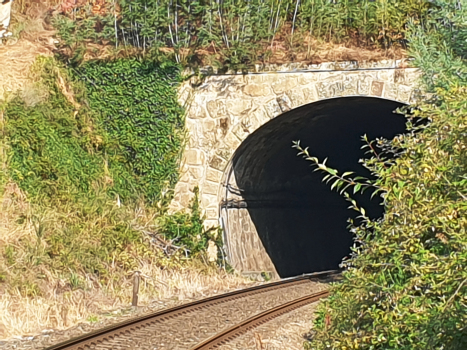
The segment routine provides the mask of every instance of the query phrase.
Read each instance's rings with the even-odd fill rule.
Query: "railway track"
[[[241,299],[246,300],[257,297],[267,298],[273,293],[281,295],[287,290],[308,288],[309,282],[327,282],[335,279],[339,275],[339,271],[326,271],[271,283],[224,294],[197,301],[143,316],[113,325],[55,345],[44,350],[78,350],[101,349],[133,349],[137,348],[166,349],[163,342],[155,347],[150,338],[156,336],[159,329],[167,328],[167,324],[180,324],[187,321],[189,317],[196,318],[201,311],[208,312],[210,308],[222,308],[223,304],[228,305],[237,304]],[[220,333],[212,336],[206,335],[198,345],[187,347],[196,350],[215,349],[230,339],[233,339],[255,327],[283,314],[327,296],[328,291],[320,291],[316,293],[305,293],[306,295],[270,308],[266,311],[242,319],[242,323],[237,322],[231,327],[223,327]],[[147,344],[141,345],[147,337]],[[185,345],[176,348],[187,348]]]

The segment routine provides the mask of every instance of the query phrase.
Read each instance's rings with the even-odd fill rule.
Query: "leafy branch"
[[[321,180],[327,184],[331,183],[331,190],[336,189],[345,199],[351,203],[350,209],[353,209],[361,213],[362,218],[367,219],[366,212],[363,207],[359,207],[356,201],[351,196],[347,190],[353,187],[353,194],[359,193],[363,193],[368,189],[372,187],[374,190],[371,196],[372,199],[377,193],[382,191],[382,188],[376,186],[373,180],[360,176],[350,176],[355,174],[353,171],[348,171],[341,174],[336,170],[326,165],[327,158],[321,163],[318,158],[310,155],[308,149],[300,146],[300,141],[294,141],[292,147],[298,150],[300,152],[296,156],[301,156],[305,159],[312,162],[315,169],[312,171],[321,171],[327,174]]]

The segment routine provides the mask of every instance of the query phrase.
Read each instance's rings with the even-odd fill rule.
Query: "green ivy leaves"
[[[157,63],[147,60],[128,59],[109,62],[89,62],[75,70],[76,77],[84,82],[88,92],[88,100],[94,117],[99,125],[106,133],[105,155],[114,185],[110,192],[117,194],[124,200],[134,200],[144,198],[152,203],[158,200],[163,189],[174,186],[178,179],[178,161],[180,157],[184,130],[184,112],[177,100],[176,83],[180,82],[179,67],[169,63],[162,69]]]

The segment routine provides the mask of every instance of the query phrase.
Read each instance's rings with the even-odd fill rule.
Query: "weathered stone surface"
[[[217,196],[219,188],[219,184],[214,182],[206,181],[203,187],[203,193],[206,194],[210,194],[215,195]]]
[[[271,90],[269,86],[264,84],[260,85],[256,84],[245,85],[243,92],[244,90],[244,93],[250,96],[256,97],[261,96],[266,96],[271,94]]]
[[[233,154],[234,150],[224,144],[224,145],[217,150],[216,155],[228,161],[230,160]]]
[[[235,135],[234,133],[230,132],[228,132],[223,141],[225,144],[227,146],[234,150],[235,150],[240,146],[241,142]]]
[[[282,110],[276,98],[273,98],[265,103],[264,106],[266,113],[270,119],[272,119],[276,117],[282,113]]]
[[[304,102],[305,104],[313,102],[318,100],[318,97],[316,89],[314,85],[309,85],[305,87],[304,86],[302,90],[304,98]]]
[[[375,96],[381,97],[383,95],[384,83],[382,82],[373,80],[371,85],[370,94],[370,95]]]
[[[361,95],[369,95],[370,93],[371,84],[373,80],[373,78],[369,75],[358,76],[358,94]]]
[[[408,103],[411,99],[411,95],[413,90],[411,87],[403,85],[398,85],[398,98],[397,98],[399,101]]]
[[[286,94],[282,94],[276,98],[278,104],[280,108],[282,113],[284,113],[288,111],[292,108],[293,105],[290,99]]]
[[[203,151],[196,149],[188,149],[190,150],[186,150],[184,156],[187,164],[190,165],[204,165],[205,157],[205,155]]]
[[[270,120],[293,108],[327,98],[355,95],[368,96],[376,96],[409,103],[422,94],[414,90],[418,83],[420,72],[415,69],[393,69],[402,66],[404,62],[387,61],[378,63],[348,62],[343,64],[329,63],[318,65],[307,65],[301,64],[258,67],[260,71],[268,70],[272,72],[288,71],[288,74],[269,73],[249,75],[217,76],[213,75],[207,78],[201,87],[195,88],[186,83],[181,86],[179,100],[192,103],[187,109],[186,126],[189,132],[189,137],[181,171],[181,180],[176,186],[171,210],[179,210],[188,207],[193,197],[193,188],[199,185],[201,205],[208,217],[204,226],[217,225],[218,206],[222,197],[221,184],[224,180],[224,173],[235,151],[246,137]],[[251,238],[256,234],[246,210],[238,209],[238,222],[229,222],[237,230],[246,230],[244,236],[239,237],[239,242],[252,247],[248,252],[256,251],[264,256],[257,261],[251,260],[256,267],[263,266],[268,258],[259,240]],[[292,69],[306,69],[314,72],[292,72]],[[378,70],[362,70],[361,67],[378,68]]]
[[[206,107],[209,113],[212,118],[219,118],[224,117],[227,115],[226,104],[224,100],[217,99],[215,100],[211,100],[206,103]]]
[[[219,214],[217,208],[208,208],[206,211],[206,219],[209,220],[215,220],[217,221]]]
[[[227,109],[230,114],[237,115],[241,115],[246,113],[251,109],[252,105],[252,104],[251,100],[247,99],[245,97],[231,100],[227,100]]]
[[[203,177],[205,169],[203,166],[189,166],[188,172],[195,181],[199,180]]]
[[[223,139],[227,133],[231,125],[230,118],[228,117],[224,117],[226,118],[221,118],[217,120],[217,130],[222,137]],[[219,134],[218,137],[217,139],[219,139]]]
[[[252,126],[253,126],[249,117],[247,115],[246,117],[235,126],[234,126],[232,130],[234,135],[239,139],[243,141],[253,130]],[[251,132],[249,131],[252,130]]]
[[[217,155],[214,155],[211,159],[209,163],[209,166],[220,171],[222,171],[224,170],[226,165],[227,165],[227,161]]]
[[[194,101],[189,108],[189,110],[188,115],[187,113],[188,118],[195,119],[201,119],[206,118],[207,114],[204,108],[197,102],[199,101]]]
[[[298,85],[298,81],[297,77],[284,75],[286,76],[281,77],[277,82],[272,83],[272,87],[273,91],[277,94],[281,94],[292,89],[293,88]]]
[[[343,78],[343,95],[345,96],[354,95],[358,95],[358,76],[356,75],[352,75],[348,74],[350,75],[345,75]]]
[[[288,97],[291,102],[291,108],[295,108],[301,105],[311,102],[312,101],[306,101],[304,95],[304,89],[307,89],[302,86],[297,87],[299,88],[295,88],[291,90],[286,93]]]
[[[395,78],[394,77],[394,76],[397,71],[398,70],[379,70],[381,71],[377,71],[377,80],[382,81],[389,82],[393,82]]]
[[[307,85],[311,83],[313,83],[319,80],[319,73],[311,72],[307,73],[298,74],[298,83],[301,85]]]
[[[213,182],[215,182],[220,183],[222,176],[223,173],[213,168],[208,168],[206,175],[206,180]]]
[[[212,203],[216,203],[218,199],[217,192],[215,195],[206,193],[205,194],[204,190],[200,193],[202,193],[200,200],[201,206],[204,208],[208,208]]]
[[[203,134],[205,134],[205,132],[211,132],[215,130],[216,128],[216,121],[213,120],[209,118],[205,118],[207,119],[204,119],[200,122],[202,127],[201,129]]]
[[[384,93],[383,97],[388,99],[397,100],[398,89],[396,84],[390,83],[385,83],[385,86]]]

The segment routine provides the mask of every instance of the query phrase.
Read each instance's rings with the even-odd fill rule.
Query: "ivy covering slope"
[[[181,81],[179,66],[169,63],[162,65],[150,60],[122,59],[110,62],[100,61],[87,63],[74,70],[76,76],[83,81],[87,92],[87,100],[100,129],[105,131],[105,156],[113,183],[109,191],[117,194],[123,199],[136,199],[143,196],[150,204],[161,199],[161,193],[173,187],[178,179],[178,168],[184,135],[184,110],[178,103],[176,88]]]
[[[195,198],[193,213],[180,213],[173,217],[166,216],[167,205],[171,199],[171,192],[178,178],[178,167],[184,139],[184,109],[178,104],[176,88],[181,80],[178,66],[171,63],[160,65],[151,60],[125,59],[108,62],[89,62],[71,71],[52,59],[39,58],[35,68],[40,79],[34,92],[40,96],[30,105],[19,95],[2,107],[2,170],[0,179],[2,199],[2,231],[0,255],[0,283],[5,283],[5,288],[17,289],[25,296],[45,295],[54,283],[51,278],[65,278],[71,288],[84,288],[84,282],[91,274],[101,283],[116,283],[115,289],[128,272],[137,269],[142,265],[167,264],[166,253],[150,242],[154,236],[173,240],[175,244],[182,246],[193,254],[202,253],[208,244],[208,240],[216,238],[215,232],[207,231],[202,227],[202,217]]]
[[[365,163],[379,178],[373,184],[354,178],[348,173],[340,175],[333,169],[329,169],[302,149],[303,155],[327,173],[327,178],[336,182],[336,187],[344,191],[375,187],[384,194],[385,215],[382,220],[372,221],[366,218],[366,225],[351,228],[359,245],[350,259],[344,262],[347,269],[343,276],[343,281],[333,287],[331,297],[320,305],[312,339],[304,345],[308,349],[333,349],[337,350],[358,349],[429,349],[458,350],[467,349],[467,225],[467,63],[465,59],[467,30],[467,8],[458,1],[435,1],[429,19],[423,27],[411,26],[411,51],[417,65],[423,69],[426,89],[434,93],[434,97],[416,105],[408,115],[408,125],[413,132],[388,142],[385,146],[400,154],[396,160],[385,159],[383,154]],[[429,122],[427,126],[415,127],[415,117]],[[365,219],[365,211],[353,201],[352,205]]]

